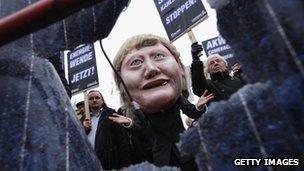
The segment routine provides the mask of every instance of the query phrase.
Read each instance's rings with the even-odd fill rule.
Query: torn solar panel
[[[92,7],[84,9],[68,17],[34,33],[33,34],[33,48],[36,54],[40,57],[48,58],[52,56],[60,51],[67,50],[72,50],[79,45],[86,43],[92,43],[96,41],[104,38],[108,36],[115,24],[119,16],[122,11],[128,4],[130,0],[105,0],[100,3]],[[0,17],[2,18],[11,14],[25,7],[29,4],[33,4],[39,0],[32,0],[28,1],[22,0],[2,0],[0,3]],[[26,42],[21,42],[20,40],[27,36],[24,37],[14,42],[19,42],[22,47],[30,45],[30,40],[26,40]]]
[[[129,0],[106,0],[90,8],[84,9],[75,14],[72,15],[44,29],[34,33],[34,51],[40,56],[46,58],[52,56],[59,51],[68,50],[72,50],[76,47],[82,44],[88,43],[92,43],[103,38],[107,37],[110,33],[123,9],[129,4]]]
[[[29,53],[31,49],[30,48],[30,38],[29,36],[25,36],[16,41],[12,42],[4,46],[0,47],[0,58],[8,56],[14,57],[19,56],[25,53]],[[2,18],[11,14],[27,6],[28,4],[28,2],[23,0],[1,0],[0,13],[0,18]]]

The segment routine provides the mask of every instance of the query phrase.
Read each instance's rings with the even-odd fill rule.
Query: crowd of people
[[[157,166],[175,166],[181,168],[181,170],[199,170],[194,160],[194,156],[181,156],[176,144],[179,140],[179,134],[185,131],[180,114],[180,110],[190,118],[197,119],[201,117],[206,111],[208,105],[214,101],[226,100],[235,92],[245,84],[243,79],[240,65],[235,64],[230,75],[227,62],[224,58],[217,54],[209,56],[206,63],[206,72],[204,72],[204,64],[199,58],[199,53],[203,50],[201,45],[194,43],[191,47],[193,61],[191,68],[192,87],[195,95],[199,96],[198,102],[194,105],[187,100],[189,94],[186,77],[185,68],[180,59],[180,55],[176,48],[167,40],[161,37],[149,34],[135,36],[128,39],[120,48],[114,60],[113,65],[120,75],[114,75],[115,81],[120,93],[122,105],[117,111],[107,106],[103,96],[98,90],[92,90],[87,94],[88,98],[90,113],[90,117],[85,117],[84,106],[84,101],[77,103],[76,113],[87,135],[88,140],[94,149],[99,160],[103,168],[107,170],[120,168],[147,161]]]

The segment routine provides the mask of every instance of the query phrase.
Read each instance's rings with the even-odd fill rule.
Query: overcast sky
[[[147,34],[149,33],[168,38],[160,18],[153,0],[131,0],[129,6],[119,17],[112,31],[108,37],[103,40],[103,45],[108,56],[113,60],[114,57],[119,48],[126,39],[134,35],[141,34]],[[108,106],[117,109],[120,107],[119,95],[116,88],[113,78],[113,72],[109,65],[106,61],[102,53],[98,41],[95,45],[98,72],[99,76],[99,87],[93,89],[98,89],[103,95]],[[210,8],[206,0],[202,0],[203,3],[207,11],[209,17],[192,30],[196,38],[199,42],[218,36],[218,32],[216,26],[216,15],[214,10]],[[190,50],[191,42],[187,34],[186,34],[173,42],[181,54],[182,61],[186,67],[191,64],[191,55]],[[76,94],[72,99],[73,108],[78,101],[83,100],[83,94]]]

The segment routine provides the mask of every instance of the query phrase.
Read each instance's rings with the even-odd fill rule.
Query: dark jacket
[[[100,116],[96,133],[95,144],[95,151],[101,163],[102,167],[106,170],[115,169],[119,169],[123,167],[131,165],[130,156],[130,152],[129,148],[127,135],[124,129],[121,125],[114,123],[108,119],[109,114],[114,114],[115,110],[108,107],[104,107],[102,111]]]
[[[133,124],[130,128],[125,128],[128,134],[130,149],[131,153],[131,160],[132,164],[136,164],[141,163],[145,161],[150,161],[148,162],[153,163],[152,148],[153,142],[154,140],[153,135],[145,117],[141,110],[134,110],[133,113]],[[120,108],[118,111],[119,114],[125,116],[125,111],[124,111]]]
[[[174,105],[170,108],[161,112],[153,114],[145,114],[151,126],[152,131],[155,139],[153,147],[153,161],[156,166],[163,166],[168,165],[173,166],[182,167],[183,163],[187,162],[194,157],[186,158],[182,159],[176,146],[176,144],[179,140],[179,134],[185,131],[180,114],[180,110],[182,110],[184,114],[192,118],[199,118],[206,110],[198,111],[196,110],[195,105],[191,104],[188,100],[181,96]]]
[[[238,78],[232,78],[229,74],[228,72],[211,74],[211,80],[206,78],[205,79],[203,67],[204,68],[202,61],[198,60],[192,62],[191,69],[192,84],[193,92],[194,94],[200,97],[204,92],[206,90],[210,91],[209,92],[209,93],[213,93],[214,97],[213,101],[225,100],[229,99],[230,96],[243,86],[245,84]]]

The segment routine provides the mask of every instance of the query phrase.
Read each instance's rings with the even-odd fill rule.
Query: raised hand
[[[205,90],[203,94],[198,101],[196,107],[197,105],[197,107],[200,111],[204,106],[206,104],[211,100],[214,98],[213,94],[211,93],[207,95],[208,91],[209,90]]]
[[[113,113],[113,116],[111,116],[107,117],[112,121],[119,124],[130,124],[131,122],[131,118],[126,117],[115,113]]]
[[[232,77],[237,77],[242,73],[241,66],[239,63],[235,63],[232,67]]]
[[[201,55],[199,55],[202,50],[203,52],[203,48],[202,45],[198,44],[198,42],[196,42],[192,44],[191,47],[191,51],[192,57],[194,61],[197,60],[199,60],[199,56]]]

